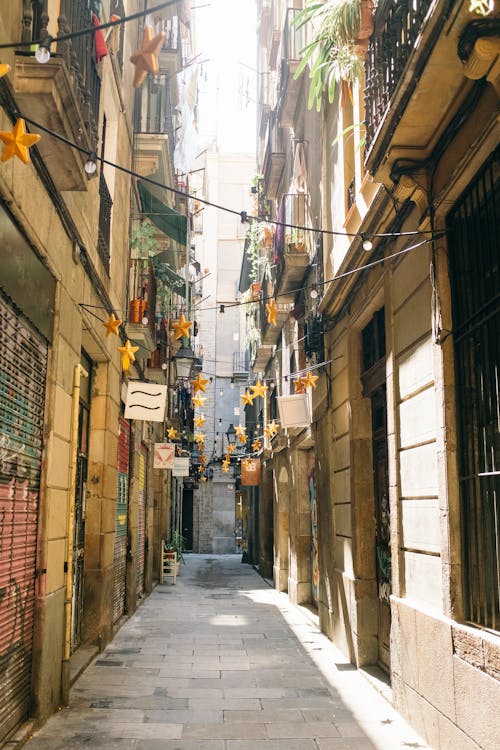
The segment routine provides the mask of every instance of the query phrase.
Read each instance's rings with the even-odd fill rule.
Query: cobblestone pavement
[[[240,556],[188,555],[175,585],[169,582],[157,587],[132,617],[122,627],[104,652],[97,657],[72,687],[70,706],[57,713],[24,745],[29,750],[59,750],[87,748],[94,750],[291,750],[389,750],[428,747],[356,669],[352,667],[301,608],[290,605],[286,596],[273,590],[249,565],[242,564]]]

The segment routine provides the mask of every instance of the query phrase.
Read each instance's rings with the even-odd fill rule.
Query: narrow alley
[[[176,583],[159,585],[73,685],[69,707],[57,712],[26,745],[27,750],[70,750],[86,747],[101,750],[295,750],[389,750],[397,748],[428,748],[385,700],[317,628],[310,613],[289,604],[287,596],[274,590],[251,566],[241,563],[241,555],[188,555]]]

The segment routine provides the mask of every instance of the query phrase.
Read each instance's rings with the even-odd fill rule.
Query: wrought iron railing
[[[97,247],[99,256],[108,274],[109,274],[110,252],[110,241],[111,221],[112,199],[104,176],[101,171],[99,178],[99,188],[100,204],[98,230],[98,238]]]
[[[375,31],[370,42],[365,65],[365,99],[366,145],[368,149],[373,140],[378,127],[389,107],[391,99],[401,79],[408,60],[415,49],[415,44],[424,20],[431,5],[431,0],[403,0],[383,0],[379,4],[375,19]]]
[[[57,44],[57,52],[63,56],[71,73],[76,91],[81,100],[83,117],[91,142],[97,144],[99,107],[101,86],[92,36],[85,34]],[[96,10],[96,4],[94,0],[61,0],[58,22],[58,36],[88,28],[92,23],[92,15]]]
[[[248,375],[250,368],[250,356],[248,350],[243,352],[233,352],[233,373],[236,375]]]
[[[149,76],[146,84],[136,91],[134,125],[136,133],[146,133],[167,134],[174,144],[173,111],[168,76],[163,74],[153,77]]]

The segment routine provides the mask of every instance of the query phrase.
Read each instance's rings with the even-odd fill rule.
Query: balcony
[[[153,77],[149,76],[141,88],[136,91],[135,98],[134,120],[135,142],[136,170],[142,175],[147,176],[154,173],[159,180],[172,185],[174,181],[173,159],[174,139],[173,110],[169,78],[165,74]]]
[[[165,8],[153,17],[153,25],[155,34],[165,33],[165,40],[159,54],[158,59],[160,73],[168,75],[169,77],[174,76],[181,71],[183,63],[183,54],[182,25],[179,16],[173,12],[177,5]]]
[[[250,369],[250,356],[248,350],[244,352],[233,352],[233,377],[236,382],[247,382]]]
[[[41,125],[57,132],[89,151],[95,150],[97,141],[101,83],[93,46],[85,35],[57,43],[56,50],[46,64],[40,65],[30,53],[16,53],[14,72],[14,87],[18,104],[23,114]],[[85,156],[61,142],[48,138],[43,138],[37,146],[57,188],[62,191],[71,190],[86,190],[88,184],[83,168]],[[88,0],[61,0],[57,31],[61,35],[89,27],[92,3]],[[35,39],[47,33],[48,15],[37,13],[33,19],[29,13],[25,17],[27,24],[23,30],[23,40]]]
[[[131,288],[133,296],[129,304],[128,320],[125,324],[126,334],[133,346],[139,346],[138,351],[134,354],[137,360],[149,359],[151,355],[157,348],[157,334],[155,321],[156,303],[156,282],[151,264],[149,264],[147,271],[143,271],[142,262],[135,261],[133,268],[133,284]]]
[[[287,194],[283,196],[284,232],[276,232],[275,241],[275,255],[277,255],[276,282],[276,294],[282,295],[295,292],[302,284],[306,270],[310,263],[310,238],[307,231],[294,229],[294,227],[304,227],[310,224],[307,209],[306,194],[300,193],[298,194]]]
[[[266,149],[263,163],[264,183],[264,192],[268,200],[276,200],[278,189],[282,174],[285,162],[285,150],[279,127],[277,121],[276,114],[273,110],[270,115],[267,130],[267,138]]]
[[[281,62],[279,95],[278,116],[281,127],[291,128],[294,123],[297,104],[304,76],[296,80],[294,77],[300,61],[300,50],[305,46],[304,28],[297,29],[292,22],[299,11],[295,9],[289,8],[286,14],[283,36],[283,57]]]
[[[370,42],[365,67],[366,166],[377,181],[392,185],[393,165],[400,160],[423,161],[429,158],[454,117],[466,104],[466,99],[472,88],[466,66],[459,56],[460,42],[466,28],[477,23],[470,12],[468,0],[452,3],[447,0],[415,0],[411,3],[402,3],[395,0],[385,0],[379,3],[375,17],[375,30]],[[492,18],[481,21],[487,27],[499,22]],[[496,59],[494,54],[488,66],[493,66]],[[439,116],[432,117],[428,114],[437,112]]]

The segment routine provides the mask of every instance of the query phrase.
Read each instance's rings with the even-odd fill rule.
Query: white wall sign
[[[175,451],[175,444],[171,443],[155,443],[154,450],[154,468],[161,469],[172,469],[174,465]]]
[[[124,415],[126,419],[131,419],[160,422],[164,420],[167,392],[167,386],[137,381],[129,381],[127,390]]]
[[[172,472],[172,476],[181,477],[185,477],[189,476],[189,457],[175,457],[174,460]]]
[[[311,425],[311,416],[308,393],[277,397],[281,426],[285,428],[296,427],[303,427]]]

